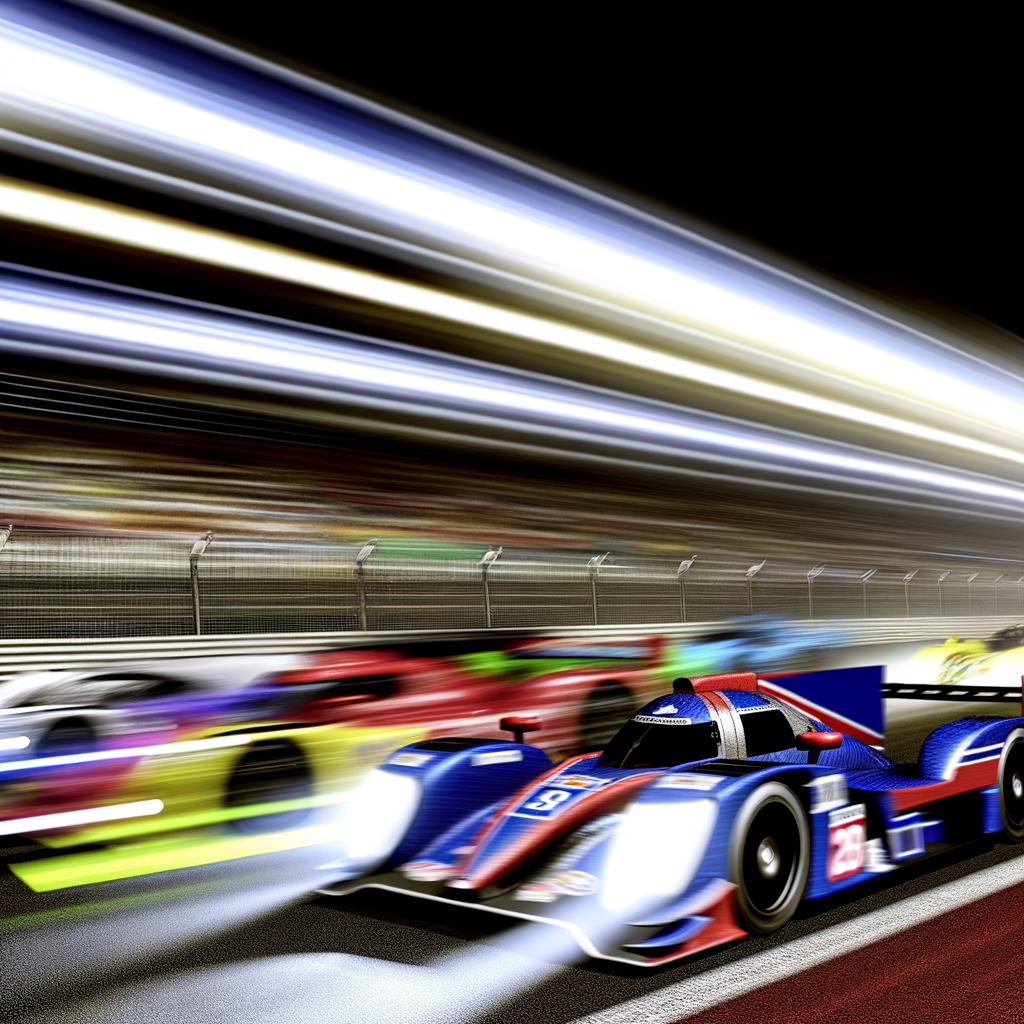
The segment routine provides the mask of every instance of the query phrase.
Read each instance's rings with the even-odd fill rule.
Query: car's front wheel
[[[1003,825],[1008,836],[1015,842],[1024,842],[1024,729],[1017,728],[1011,731],[1004,744],[998,767],[998,777],[1000,808]]]
[[[781,928],[794,914],[803,896],[808,877],[810,853],[810,832],[806,812],[793,792],[779,783],[767,783],[757,788],[746,800],[734,822],[729,849],[729,878],[736,886],[737,909],[747,928],[754,933],[769,933]]]

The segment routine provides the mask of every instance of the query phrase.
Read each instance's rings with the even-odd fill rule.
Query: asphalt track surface
[[[1020,1021],[1024,956],[1019,927],[1024,909],[1024,849],[997,836],[875,880],[836,899],[805,905],[795,919],[773,936],[751,938],[656,971],[583,960],[561,930],[369,890],[341,900],[308,895],[332,849],[324,846],[43,894],[32,893],[11,874],[0,875],[0,987],[4,1020],[40,1024],[167,1022],[412,1024],[477,1020],[487,1024],[608,1024],[671,1021]],[[945,912],[903,930],[919,909],[951,889],[957,894]],[[1001,880],[990,896],[973,884],[996,872]],[[11,846],[0,854],[8,862],[25,856],[25,847]]]

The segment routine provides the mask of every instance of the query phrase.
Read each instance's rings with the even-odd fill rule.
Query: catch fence
[[[554,628],[719,622],[745,615],[774,614],[804,620],[980,618],[1024,619],[1024,562],[951,559],[881,559],[859,562],[824,554],[819,561],[754,553],[692,552],[649,554],[496,547],[369,539],[363,544],[315,543],[303,538],[141,535],[107,536],[0,528],[0,640],[436,630]]]

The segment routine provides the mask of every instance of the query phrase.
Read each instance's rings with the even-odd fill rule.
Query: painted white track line
[[[871,912],[855,919],[800,938],[759,955],[734,962],[632,1000],[579,1019],[572,1024],[670,1024],[869,945],[1011,886],[1024,882],[1024,860],[1022,856]]]

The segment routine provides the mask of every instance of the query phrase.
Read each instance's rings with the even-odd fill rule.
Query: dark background
[[[851,7],[809,10],[799,16],[720,5],[710,17],[702,6],[466,6],[333,3],[317,0],[257,4],[207,0],[166,0],[160,5],[135,1],[133,5],[334,80],[433,120],[647,203],[683,212],[691,222],[708,222],[918,307],[958,306],[1017,335],[1024,335],[1024,313],[1020,301],[1022,207],[1019,169],[1020,85],[1009,48],[1017,33],[1009,21],[963,13],[946,22],[934,10],[904,20]],[[1016,349],[1021,339],[995,334],[995,343]]]

